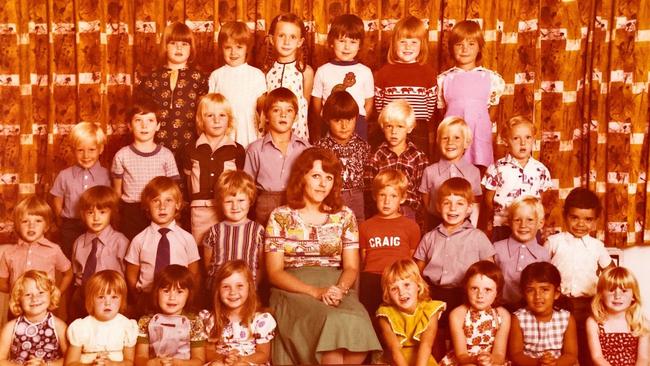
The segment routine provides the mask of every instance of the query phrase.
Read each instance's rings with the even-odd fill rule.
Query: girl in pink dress
[[[481,169],[481,173],[493,162],[492,125],[488,111],[489,106],[497,105],[500,97],[505,88],[505,82],[497,73],[479,65],[482,57],[481,53],[485,42],[479,24],[473,21],[464,20],[458,23],[452,29],[448,44],[450,51],[454,57],[456,65],[452,68],[440,74],[437,79],[438,87],[438,108],[442,110],[446,108],[445,117],[456,116],[463,118],[467,123],[472,131],[473,141],[470,147],[466,151],[464,158]]]

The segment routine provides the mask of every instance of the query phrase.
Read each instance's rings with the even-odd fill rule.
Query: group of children
[[[580,354],[580,364],[647,365],[650,339],[635,278],[627,269],[614,266],[602,242],[590,236],[601,210],[597,195],[585,188],[574,189],[564,201],[565,232],[549,236],[542,247],[540,231],[544,223],[543,195],[553,187],[548,169],[532,157],[535,129],[533,123],[520,115],[509,119],[499,130],[509,154],[494,163],[489,106],[497,104],[505,85],[499,74],[479,66],[484,42],[479,24],[466,20],[454,25],[448,44],[457,66],[437,76],[427,62],[428,30],[420,20],[410,16],[396,23],[386,65],[375,73],[356,60],[364,39],[364,23],[349,13],[333,19],[327,39],[335,58],[315,71],[307,64],[304,22],[294,14],[276,16],[269,28],[267,57],[261,70],[247,64],[253,38],[244,22],[228,22],[221,27],[218,39],[224,64],[208,77],[190,65],[195,48],[191,30],[181,23],[169,24],[163,35],[164,67],[141,80],[127,118],[134,142],[115,153],[110,172],[98,163],[107,137],[94,123],[80,122],[70,132],[76,163],[59,173],[51,189],[53,211],[45,200],[31,195],[16,205],[13,216],[19,243],[0,258],[0,290],[11,293],[10,308],[14,317],[0,333],[0,359],[31,365],[76,364],[201,365],[207,361],[215,365],[268,364],[276,325],[272,316],[258,306],[266,291],[263,261],[265,226],[272,210],[285,203],[285,193],[293,162],[311,144],[333,151],[343,165],[341,196],[360,224],[359,295],[383,341],[384,361],[396,365],[425,364],[465,364],[574,365]],[[436,109],[445,112],[435,134],[441,160],[429,165],[428,126]],[[373,112],[386,140],[372,152],[368,141],[368,123]],[[310,121],[324,121],[329,129],[326,137],[310,135]],[[61,246],[44,238],[56,217],[60,232]],[[66,297],[68,325],[50,312]],[[479,212],[490,217],[490,237],[477,228]],[[421,236],[423,216],[428,215],[432,230]],[[187,201],[189,223],[184,229],[180,218]],[[307,114],[311,101],[316,118]],[[368,210],[370,196],[376,207]]]

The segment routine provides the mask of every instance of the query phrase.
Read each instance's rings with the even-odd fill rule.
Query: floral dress
[[[491,353],[497,333],[501,323],[501,319],[496,309],[490,308],[483,310],[477,310],[469,308],[466,313],[463,325],[463,331],[466,338],[466,345],[468,354],[472,356],[482,353]],[[443,366],[460,365],[453,349],[439,362]]]
[[[639,338],[629,333],[618,332],[606,333],[603,324],[599,322],[598,326],[599,330],[599,341],[604,358],[613,366],[622,366],[635,365],[637,360]]]
[[[298,112],[293,126],[293,130],[300,139],[309,140],[309,134],[307,118],[308,105],[307,100],[304,95],[303,78],[303,74],[298,69],[295,61],[287,63],[281,63],[276,61],[266,75],[267,89],[269,92],[280,87],[285,87],[292,91],[296,96],[298,100]]]
[[[178,70],[173,70],[163,67],[144,77],[136,83],[135,97],[147,99],[153,101],[160,109],[157,115],[160,128],[156,135],[156,141],[171,150],[174,154],[186,144],[196,139],[195,117],[199,97],[208,93],[208,79],[206,75],[194,68],[190,67]]]
[[[270,314],[265,312],[261,313],[257,312],[254,316],[249,326],[241,322],[231,322],[224,328],[220,337],[214,340],[210,338],[210,342],[214,341],[216,344],[216,352],[222,355],[227,355],[231,350],[237,350],[240,356],[248,356],[256,353],[256,345],[268,343],[274,338],[275,334],[276,323],[274,318]],[[207,334],[210,334],[214,327],[215,321],[213,313],[207,310],[204,310],[199,313],[199,317],[203,320]]]

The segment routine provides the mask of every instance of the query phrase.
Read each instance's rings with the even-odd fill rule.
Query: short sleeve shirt
[[[93,240],[97,238],[99,240],[96,253],[96,271],[107,270],[115,270],[124,276],[125,270],[124,258],[129,245],[129,240],[121,233],[115,230],[109,225],[98,234],[87,232],[78,237],[75,241],[73,247],[72,264],[76,285],[81,285],[82,278],[85,266],[91,252],[93,244]]]
[[[572,297],[593,296],[596,294],[596,288],[598,280],[598,269],[609,266],[612,260],[603,243],[599,240],[588,235],[578,238],[567,232],[562,232],[549,236],[545,245],[551,256],[550,262],[557,267],[561,275],[561,290],[562,294]]]
[[[550,262],[550,254],[544,247],[538,244],[536,238],[526,243],[522,243],[511,237],[510,238],[496,242],[494,246],[496,253],[495,260],[496,264],[500,267],[504,277],[503,299],[510,304],[518,303],[521,299],[520,281],[521,273],[526,266],[532,263],[539,262]]]
[[[71,263],[63,253],[59,245],[53,243],[45,238],[42,238],[31,244],[25,242],[19,238],[18,243],[11,248],[6,249],[0,259],[0,278],[9,278],[11,288],[17,279],[24,273],[29,270],[38,270],[46,272],[50,279],[55,280],[55,276],[56,272],[67,272],[71,267]]]
[[[553,188],[550,172],[542,163],[530,157],[525,167],[521,167],[518,161],[509,154],[488,167],[482,181],[482,183],[487,190],[495,191],[494,200],[494,226],[503,226],[508,224],[508,208],[515,199],[523,195],[531,195],[538,198],[541,198],[542,193]]]
[[[124,360],[123,351],[124,347],[134,347],[138,336],[138,326],[135,320],[126,318],[124,315],[118,313],[114,318],[107,321],[99,321],[92,316],[88,316],[81,319],[77,319],[71,323],[67,330],[68,339],[71,345],[77,347],[81,348],[80,362],[86,364],[92,364],[100,352],[107,352],[108,357],[111,361],[120,362]]]
[[[291,171],[294,162],[301,153],[310,146],[309,143],[299,138],[293,132],[291,138],[286,155],[276,146],[270,134],[266,134],[263,138],[257,140],[248,146],[245,159],[244,171],[253,177],[258,187],[265,191],[276,192],[285,191]]]
[[[495,252],[493,245],[482,231],[473,227],[469,221],[465,221],[463,225],[452,233],[448,233],[443,223],[425,235],[420,242],[414,254],[414,258],[426,263],[422,274],[431,284],[446,287],[459,287],[468,267],[479,260],[487,260],[494,256]]]
[[[463,178],[471,184],[473,196],[482,196],[480,171],[477,167],[463,159],[456,162],[452,162],[441,158],[439,161],[425,168],[419,188],[419,192],[429,194],[430,207],[426,208],[432,213],[437,213],[436,205],[437,199],[437,192],[441,185],[447,180],[453,177],[458,177]]]
[[[363,271],[377,274],[381,274],[383,270],[398,259],[411,259],[411,251],[415,250],[420,240],[420,229],[416,222],[404,216],[388,219],[382,218],[377,215],[359,224],[360,242],[360,248],[365,251],[365,259],[362,268]]]
[[[339,212],[329,214],[325,222],[321,225],[314,225],[304,221],[298,211],[286,206],[282,206],[277,208],[272,212],[266,229],[265,246],[265,252],[280,252],[284,253],[285,268],[294,268],[306,266],[341,267],[342,250],[359,250],[359,234],[355,215],[350,209],[344,206]]]
[[[89,169],[85,169],[77,165],[69,167],[61,171],[57,176],[50,191],[53,196],[63,198],[63,208],[60,216],[66,218],[79,218],[78,205],[79,199],[82,193],[89,188],[96,186],[111,186],[108,170],[101,166],[98,161]]]
[[[374,79],[371,69],[357,61],[345,62],[331,61],[318,68],[315,74],[312,92],[313,97],[320,98],[325,102],[332,92],[341,90],[346,91],[355,99],[359,108],[359,115],[366,116],[365,104],[365,100],[374,97]]]
[[[227,354],[235,349],[240,356],[248,356],[256,353],[256,345],[268,343],[274,338],[277,324],[274,318],[269,313],[263,312],[254,314],[251,324],[246,324],[242,322],[230,322],[225,326],[219,339],[215,339],[217,353],[223,355]],[[215,324],[213,313],[203,309],[199,314],[204,324],[206,332],[209,336],[212,332]]]

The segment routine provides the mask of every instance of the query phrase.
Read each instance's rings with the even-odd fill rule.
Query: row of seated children
[[[44,271],[30,270],[19,277],[11,291],[10,308],[17,317],[5,325],[0,333],[0,362],[35,366],[58,365],[208,365],[212,366],[268,364],[276,325],[272,315],[259,307],[252,273],[244,261],[228,261],[217,271],[213,293],[214,307],[197,313],[192,303],[197,289],[192,273],[184,266],[170,265],[155,275],[150,311],[136,321],[123,316],[128,286],[119,272],[110,270],[98,271],[85,283],[86,299],[84,303],[89,315],[68,325],[50,312],[57,307],[61,293]],[[637,281],[625,267],[608,268],[599,277],[596,295],[590,304],[590,317],[586,320],[589,347],[578,350],[576,321],[571,312],[561,307],[561,276],[556,267],[547,262],[535,262],[525,267],[521,275],[520,289],[524,302],[513,315],[500,305],[504,278],[498,266],[490,261],[478,261],[470,266],[461,279],[465,302],[450,311],[449,318],[453,348],[440,360],[439,365],[505,365],[510,361],[516,365],[576,365],[578,351],[600,365],[648,365],[650,349],[650,330],[643,316]],[[384,346],[383,362],[398,365],[436,365],[432,349],[439,327],[439,316],[448,309],[443,301],[431,299],[428,286],[415,263],[409,259],[401,259],[385,268],[381,280],[383,305],[377,309],[376,318]]]

